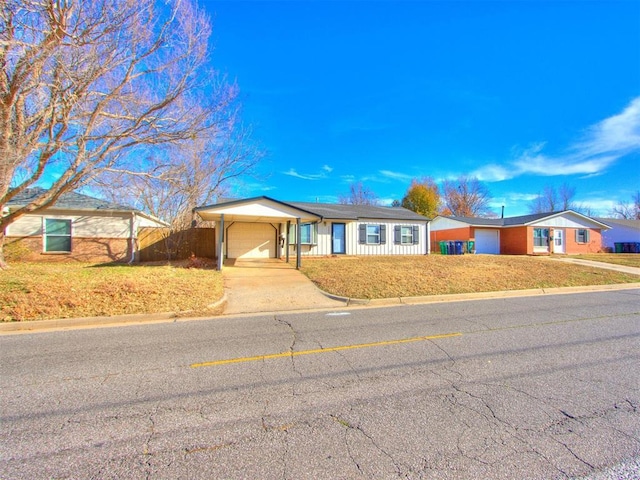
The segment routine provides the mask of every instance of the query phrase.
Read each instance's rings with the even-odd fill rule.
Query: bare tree
[[[611,215],[618,218],[627,219],[640,220],[640,191],[637,191],[633,196],[632,194],[631,202],[620,202],[611,210]]]
[[[235,98],[235,87],[214,85],[206,71],[208,58],[207,47],[210,30],[209,19],[188,0],[162,2],[153,0],[6,0],[0,4],[0,62],[2,69],[0,80],[0,208],[25,189],[40,182],[51,181],[51,187],[32,202],[0,219],[0,266],[4,265],[2,250],[5,228],[23,215],[50,206],[65,192],[81,187],[109,168],[147,175],[157,167],[140,159],[154,159],[148,155],[150,150],[200,137],[212,128],[213,112],[222,110]]]
[[[442,214],[449,215],[467,217],[472,217],[493,216],[493,212],[490,210],[489,203],[492,197],[487,187],[475,177],[468,177],[463,175],[453,181],[447,180],[443,182],[443,207]]]
[[[351,183],[349,195],[339,195],[339,203],[342,204],[365,205],[378,205],[379,201],[375,193],[366,187],[361,182]]]
[[[191,225],[193,218],[192,209],[213,202],[215,198],[226,195],[229,181],[242,175],[251,173],[262,156],[261,152],[250,144],[245,130],[237,131],[221,132],[214,142],[209,139],[198,139],[188,143],[182,144],[167,152],[164,160],[151,159],[147,162],[156,166],[155,170],[147,175],[129,175],[127,171],[110,170],[101,175],[95,182],[102,195],[116,202],[125,203],[171,223],[174,229],[186,228]]]
[[[577,210],[581,208],[574,202],[576,188],[564,183],[556,190],[555,186],[549,185],[545,186],[544,188],[529,205],[529,209],[531,213],[542,213],[569,210]]]
[[[227,194],[229,181],[242,175],[251,173],[262,156],[261,152],[250,144],[248,129],[237,128],[231,120],[221,126],[215,135],[182,144],[168,152],[163,162],[153,159],[147,163],[156,165],[156,170],[146,175],[133,175],[117,170],[108,170],[96,180],[96,184],[102,195],[118,203],[125,203],[169,222],[171,226],[165,236],[166,249],[169,261],[180,250],[185,231],[198,219],[192,214],[195,207],[213,203],[214,199]]]

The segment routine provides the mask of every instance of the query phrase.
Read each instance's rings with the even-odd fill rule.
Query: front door
[[[553,234],[554,238],[554,253],[558,253],[562,254],[565,253],[564,230],[556,229]]]
[[[344,223],[332,223],[332,254],[346,254],[346,229]]]

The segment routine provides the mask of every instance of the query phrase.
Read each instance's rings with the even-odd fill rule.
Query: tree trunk
[[[8,269],[8,265],[5,260],[4,255],[4,254],[5,232],[4,227],[0,226],[0,270]]]

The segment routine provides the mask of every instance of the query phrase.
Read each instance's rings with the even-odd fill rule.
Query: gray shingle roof
[[[635,229],[640,231],[640,220],[628,219],[610,218],[600,217],[596,217],[595,219],[610,226],[616,226],[616,225]]]
[[[518,225],[527,225],[536,221],[562,214],[566,212],[571,212],[577,215],[585,216],[572,210],[562,210],[556,212],[534,213],[527,215],[521,215],[516,217],[494,218],[459,217],[447,217],[443,216],[443,218],[447,218],[472,225],[480,226],[503,227],[512,227]],[[593,221],[606,224],[608,223],[595,218],[591,218]]]
[[[362,219],[399,220],[416,221],[427,221],[428,218],[402,207],[391,207],[360,205],[338,204],[329,204],[305,202],[284,202],[294,207],[315,214],[324,218],[333,219],[355,220]]]
[[[453,217],[455,216],[443,217],[463,222],[471,225],[488,226],[495,226],[499,227],[506,226],[525,225],[538,220],[563,213],[562,211],[557,211],[553,212],[549,212],[532,214],[512,217],[498,218],[497,219],[491,218],[461,217]]]
[[[86,195],[74,192],[66,192],[53,205],[47,208],[70,210],[103,210],[126,211],[134,211],[131,207],[110,202]],[[33,187],[25,190],[9,201],[7,205],[17,207],[27,205],[47,190],[39,187]]]

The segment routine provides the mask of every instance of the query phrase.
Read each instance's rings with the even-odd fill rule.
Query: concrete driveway
[[[224,314],[231,314],[275,312],[319,308],[337,308],[345,306],[345,302],[329,298],[324,294],[304,275],[292,265],[278,259],[237,259],[226,261],[222,270],[227,301]]]

